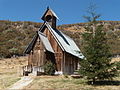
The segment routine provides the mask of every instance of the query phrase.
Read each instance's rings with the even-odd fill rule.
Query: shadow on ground
[[[93,83],[91,82],[93,81],[89,81],[88,84],[91,85],[114,85],[119,86],[120,85],[120,81],[97,81]]]

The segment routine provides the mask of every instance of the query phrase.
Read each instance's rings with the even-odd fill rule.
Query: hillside
[[[42,23],[28,22],[24,22],[16,21],[18,22],[6,21],[0,21],[0,52],[0,58],[5,57],[12,57],[14,55],[19,55],[17,56],[23,55],[23,51],[24,51],[28,44],[31,40],[36,31],[38,30]],[[113,55],[120,54],[120,21],[100,21],[101,24],[103,24],[105,29],[107,33],[108,42],[110,46],[111,50],[111,52]],[[86,26],[86,23],[78,23],[76,24],[71,24],[61,25],[56,28],[60,29],[63,32],[70,36],[70,37],[74,39],[77,44],[81,49],[82,50],[83,43],[82,39],[81,34],[84,33],[84,26]]]
[[[0,36],[0,57],[10,57],[14,55],[22,55],[24,50],[32,38],[35,33],[35,31],[37,31],[41,24],[41,23],[25,22],[18,22],[4,21],[0,21],[0,33],[1,31]]]

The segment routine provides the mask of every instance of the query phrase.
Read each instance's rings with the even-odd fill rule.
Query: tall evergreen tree
[[[79,71],[80,71],[80,74],[84,75],[82,76],[87,76],[88,79],[93,81],[94,83],[97,79],[98,80],[112,79],[112,77],[116,76],[116,71],[117,71],[114,63],[111,63],[110,53],[108,44],[107,43],[106,33],[103,27],[103,25],[99,25],[101,24],[97,23],[97,19],[101,16],[99,15],[98,15],[93,11],[95,10],[92,10],[88,13],[92,16],[85,16],[85,18],[89,21],[86,27],[85,26],[86,30],[86,31],[83,35],[83,39],[85,44],[84,45],[84,54],[85,58],[84,60],[80,62],[81,67]]]

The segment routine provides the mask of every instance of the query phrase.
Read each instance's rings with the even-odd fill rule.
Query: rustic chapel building
[[[54,73],[63,74],[73,74],[76,69],[78,68],[78,64],[79,60],[84,58],[84,57],[80,50],[73,40],[68,36],[63,33],[59,30],[58,31],[56,27],[56,23],[58,19],[58,18],[54,11],[52,9],[48,8],[47,9],[43,15],[41,19],[44,21],[43,25],[41,26],[34,36],[32,40],[26,49],[24,53],[27,54],[28,54],[28,64],[27,69],[32,72],[37,72],[41,71],[45,72],[44,71],[42,68],[46,62],[47,60],[51,60],[56,66],[56,72]]]

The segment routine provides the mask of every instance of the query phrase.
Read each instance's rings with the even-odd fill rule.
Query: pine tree
[[[93,11],[91,12],[90,13],[92,17],[86,16],[85,17],[89,22],[87,26],[86,27],[86,31],[83,35],[83,39],[85,44],[84,47],[84,54],[85,58],[84,60],[80,62],[81,67],[79,71],[80,71],[80,74],[84,75],[82,76],[87,76],[87,79],[92,80],[94,83],[96,80],[100,80],[111,79],[115,76],[116,76],[116,71],[117,73],[116,67],[114,63],[111,63],[111,61],[110,54],[111,56],[109,49],[109,45],[107,43],[106,33],[103,27],[103,25],[98,24],[96,19],[100,17],[100,15],[98,15]]]

